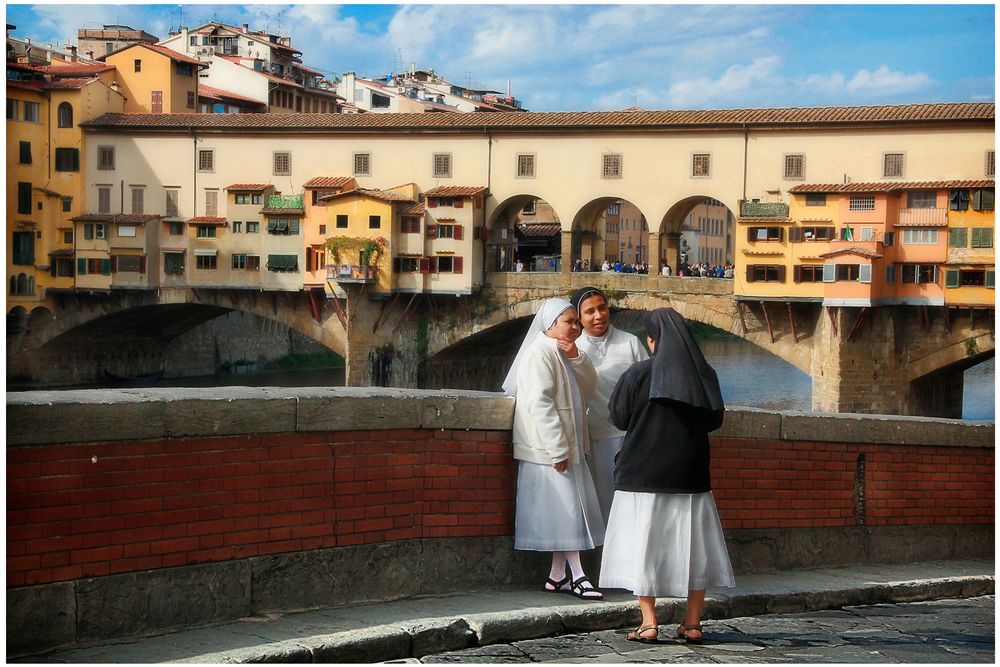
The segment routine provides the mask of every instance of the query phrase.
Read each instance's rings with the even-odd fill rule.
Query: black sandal
[[[701,624],[689,625],[682,624],[678,628],[678,638],[685,640],[687,643],[700,644],[703,639],[703,633]],[[695,631],[699,633],[699,637],[693,637],[687,633],[691,631]]]
[[[572,582],[571,587],[567,592],[581,599],[590,600],[603,600],[603,593],[593,586],[587,576],[583,576]],[[583,587],[584,582],[591,585],[588,587]]]
[[[650,626],[641,626],[631,631],[626,634],[626,640],[631,641],[649,644],[658,644],[658,626],[654,625]],[[642,633],[650,630],[654,630],[657,634],[652,637],[644,637]]]
[[[563,580],[556,581],[548,577],[543,588],[546,592],[557,593],[570,592],[570,590],[562,587],[571,581],[571,577],[568,574]],[[552,588],[547,587],[551,584]]]

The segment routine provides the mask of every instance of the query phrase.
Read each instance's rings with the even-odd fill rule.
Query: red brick
[[[189,551],[198,548],[198,537],[184,537],[180,538],[152,542],[150,545],[150,553],[154,555],[185,551]]]

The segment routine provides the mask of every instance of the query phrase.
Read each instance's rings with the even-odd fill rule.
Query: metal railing
[[[355,264],[336,264],[327,266],[327,279],[332,281],[341,282],[373,282],[377,281],[377,277],[378,268],[374,266],[370,266]]]

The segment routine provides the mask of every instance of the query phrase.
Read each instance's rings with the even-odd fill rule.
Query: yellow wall
[[[316,222],[309,221],[309,226],[325,224],[328,238],[337,237],[349,237],[363,239],[385,238],[388,242],[378,263],[378,279],[371,291],[378,292],[389,292],[393,288],[392,259],[394,251],[392,243],[392,230],[398,227],[393,203],[358,194],[348,194],[329,201],[325,207],[316,206],[311,210],[316,216]],[[358,252],[346,251],[341,253],[339,263],[333,256],[332,252],[328,251],[326,261],[328,265],[341,264],[359,264]],[[348,215],[348,225],[347,229],[338,229],[336,225],[336,215]],[[372,215],[380,216],[380,229],[370,229],[368,218]]]
[[[196,92],[197,78],[197,68],[192,65],[193,73],[190,77],[176,75],[174,62],[171,58],[140,46],[135,46],[106,57],[104,61],[116,67],[116,79],[126,99],[124,113],[152,113],[152,91],[159,91],[163,93],[163,104],[162,113],[177,113],[192,112],[196,110],[187,107],[187,92]],[[135,72],[134,60],[141,60],[141,72]]]

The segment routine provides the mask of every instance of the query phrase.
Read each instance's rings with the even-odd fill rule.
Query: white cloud
[[[882,65],[873,72],[863,69],[859,70],[855,75],[846,85],[846,90],[850,92],[893,94],[916,91],[927,86],[931,81],[930,77],[923,73],[907,74],[890,70],[887,65]]]
[[[782,80],[777,71],[781,59],[776,56],[759,57],[747,65],[733,65],[727,68],[721,76],[715,79],[704,77],[679,81],[668,88],[667,100],[670,105],[685,108],[716,104],[735,99],[748,99],[763,91],[773,91],[775,87],[781,85]]]

